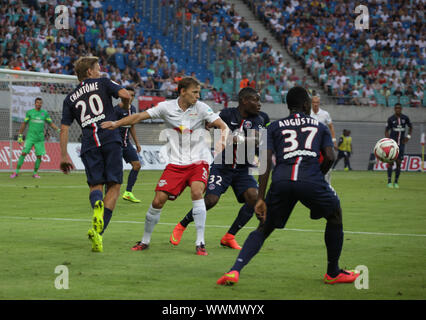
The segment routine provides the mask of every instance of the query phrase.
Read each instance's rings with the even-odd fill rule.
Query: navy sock
[[[188,225],[190,223],[194,221],[192,212],[192,208],[187,214],[180,222],[181,225],[186,228]]]
[[[399,177],[401,170],[400,166],[397,166],[396,170],[395,171],[395,181],[393,182],[398,183]]]
[[[126,191],[131,192],[134,185],[137,179],[137,178],[139,171],[138,169],[137,171],[132,169],[129,174],[127,184]]]
[[[231,226],[228,232],[229,233],[233,235],[235,235],[241,228],[245,226],[252,217],[254,212],[254,208],[246,203],[241,208],[235,220]]]
[[[112,211],[111,209],[105,208],[104,209],[104,214],[103,218],[104,222],[104,227],[101,233],[102,234],[103,234],[107,227],[112,217],[113,212]]]
[[[89,195],[89,197],[92,208],[94,208],[95,203],[99,200],[103,200],[103,194],[101,190],[93,190]]]
[[[387,171],[388,177],[388,183],[391,183],[392,171],[392,164],[388,165]]]
[[[340,271],[339,264],[338,264],[343,244],[343,236],[344,236],[342,224],[332,224],[327,222],[325,230],[325,233],[324,237],[327,251],[327,258],[328,262],[327,269],[327,274],[332,277],[334,277],[338,275]]]
[[[251,232],[245,242],[240,252],[234,265],[230,270],[235,270],[240,272],[245,265],[256,255],[262,246],[264,242],[265,238],[263,233],[258,230],[254,230],[256,231]]]

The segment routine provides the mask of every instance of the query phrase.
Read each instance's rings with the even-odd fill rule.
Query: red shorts
[[[172,164],[167,165],[156,187],[155,191],[161,191],[165,192],[169,194],[169,200],[175,200],[182,192],[186,187],[191,185],[195,181],[200,181],[207,185],[207,183],[209,172],[209,164],[205,162],[201,162],[183,166]]]

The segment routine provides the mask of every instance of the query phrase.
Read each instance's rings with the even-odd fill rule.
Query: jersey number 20
[[[103,105],[102,100],[98,94],[92,94],[89,98],[88,100],[90,109],[92,113],[96,116],[102,114],[104,109]],[[87,107],[86,102],[82,100],[81,100],[76,103],[75,107],[77,108],[81,107],[81,123],[85,122],[91,118],[91,115],[89,114],[86,115],[86,111]]]

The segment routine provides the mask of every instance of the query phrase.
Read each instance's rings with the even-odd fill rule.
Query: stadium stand
[[[286,48],[287,50],[324,89],[339,104],[373,105],[392,106],[398,101],[404,106],[417,107],[421,105],[426,106],[425,93],[425,31],[423,26],[425,21],[425,1],[411,1],[412,6],[405,1],[384,1],[380,0],[368,2],[369,16],[369,30],[356,30],[354,24],[356,17],[355,6],[359,4],[354,1],[333,0],[325,1],[289,1],[279,0],[271,1],[245,0],[256,14]]]
[[[175,95],[176,80],[183,75],[193,75],[204,82],[202,97],[221,101],[235,100],[242,78],[250,79],[244,84],[256,87],[260,92],[264,102],[282,103],[289,88],[297,84],[307,87],[307,76],[311,76],[337,104],[374,105],[392,106],[396,101],[406,106],[426,106],[424,60],[425,56],[424,1],[414,1],[413,7],[406,6],[403,0],[390,2],[379,0],[369,3],[371,32],[362,32],[354,29],[354,1],[333,0],[323,1],[245,0],[257,16],[305,70],[306,76],[299,77],[279,51],[274,50],[265,38],[260,39],[244,18],[238,15],[233,4],[222,1],[159,0],[108,0],[102,1],[60,0],[56,1],[38,0],[20,0],[15,1],[2,1],[0,12],[0,64],[2,68],[66,74],[73,74],[73,63],[78,56],[90,54],[100,56],[104,73],[119,83],[136,87],[139,94],[159,95],[170,97]],[[69,30],[55,29],[55,5],[67,5],[69,16]],[[224,98],[218,98],[219,91]]]

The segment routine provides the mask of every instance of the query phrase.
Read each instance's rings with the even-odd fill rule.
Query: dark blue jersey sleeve
[[[408,116],[404,117],[406,118],[406,123],[409,128],[412,128],[412,124]]]
[[[230,124],[230,120],[231,121],[230,117],[230,113],[227,109],[223,109],[219,114],[219,116],[228,126],[229,128]]]
[[[71,125],[74,119],[74,115],[72,114],[70,106],[68,103],[68,99],[65,99],[63,103],[63,106],[61,124],[63,124],[69,126]]]
[[[391,130],[392,126],[392,117],[389,117],[387,121],[386,131],[387,131]]]
[[[264,127],[268,127],[269,126],[271,122],[270,123],[270,119],[267,113],[260,111],[259,115],[264,119]]]
[[[267,142],[266,146],[267,150],[270,150],[275,151],[274,148],[273,131],[274,133],[274,124],[273,126],[272,124],[267,127]]]
[[[115,82],[107,78],[101,78],[101,81],[105,86],[109,95],[112,96],[117,99],[119,98],[118,91],[123,88]]]

